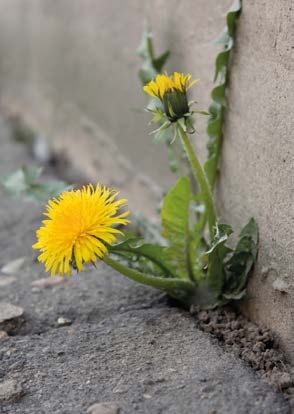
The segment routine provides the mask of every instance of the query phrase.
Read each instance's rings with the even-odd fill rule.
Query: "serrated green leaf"
[[[208,272],[207,276],[209,285],[213,290],[217,298],[219,297],[222,292],[223,287],[226,280],[226,274],[225,269],[224,262],[227,256],[232,250],[226,246],[226,242],[228,238],[233,232],[231,226],[224,224],[220,224],[216,226],[214,239],[210,248],[205,254],[207,258],[208,264]]]
[[[2,177],[1,178],[1,182],[6,190],[8,192],[13,195],[18,195],[23,192],[27,189],[27,183],[26,185],[24,174],[22,169],[20,169],[15,172],[9,175]]]
[[[38,167],[32,166],[22,166],[20,169],[9,175],[0,179],[5,188],[7,192],[14,196],[20,196],[22,195],[33,201],[38,203],[46,201],[51,198],[59,195],[63,191],[69,190],[71,187],[63,181],[53,180],[42,183],[38,182],[42,169]]]
[[[42,168],[34,166],[31,166],[25,165],[21,167],[22,172],[23,170],[24,179],[27,185],[29,185],[35,182],[40,176],[42,172]]]
[[[218,117],[222,107],[218,102],[213,101],[209,107],[209,113],[211,117],[209,120],[209,123],[212,119],[213,120]],[[213,92],[213,90],[212,89],[211,96]]]
[[[211,137],[219,136],[221,134],[222,130],[222,120],[219,116],[218,118],[211,120],[211,122],[209,122],[207,130],[208,135]]]
[[[234,34],[236,19],[241,10],[242,5],[241,0],[235,0],[229,11],[227,15],[227,22],[228,32],[229,36],[234,36]]]
[[[11,174],[3,177],[1,177],[1,181],[7,191],[11,194],[17,196],[24,192],[27,192],[31,186],[35,184],[37,179],[40,177],[42,170],[41,168],[33,166],[28,166],[24,165],[19,169]]]
[[[215,69],[214,82],[217,80],[220,75],[224,78],[226,74],[228,64],[230,55],[230,52],[228,51],[224,51],[220,53],[219,53],[216,59],[216,65]]]
[[[167,51],[162,54],[162,55],[155,59],[153,59],[153,62],[154,66],[158,73],[162,72],[162,70],[168,59],[170,55],[170,51]]]
[[[162,234],[165,239],[169,242],[169,246],[167,252],[170,261],[177,270],[178,276],[185,279],[191,278],[191,273],[189,252],[189,208],[191,193],[191,185],[188,177],[181,177],[176,184],[164,198],[161,214],[161,219],[163,231]]]
[[[33,201],[42,202],[52,198],[56,197],[62,193],[64,191],[68,191],[73,188],[71,187],[73,186],[68,186],[65,182],[56,180],[52,180],[44,183],[38,184],[32,184],[26,191],[26,193],[27,197]]]
[[[211,187],[213,188],[215,184],[222,141],[222,126],[224,119],[225,108],[226,104],[225,95],[225,91],[227,83],[228,73],[228,67],[230,59],[230,54],[234,44],[235,28],[237,18],[241,11],[241,0],[235,0],[233,4],[227,13],[226,18],[226,26],[221,33],[215,43],[223,45],[223,51],[216,56],[214,81],[219,80],[220,84],[213,89],[211,95],[213,101],[209,108],[210,116],[208,123],[207,132],[209,136],[209,141],[207,146],[208,150],[208,158],[205,164],[205,168]]]
[[[144,32],[142,38],[139,48],[137,50],[137,54],[142,58],[143,62],[141,69],[139,71],[139,77],[144,86],[157,76],[157,74],[161,72],[168,59],[171,53],[168,50],[156,58],[154,55],[153,40],[152,32],[147,28]]]
[[[205,162],[204,167],[204,168],[209,184],[210,182],[211,187],[213,187],[214,181],[216,177],[216,173],[217,163],[218,162],[217,158],[215,154],[214,154]]]
[[[225,92],[226,88],[225,84],[222,84],[213,89],[213,90],[211,95],[213,100],[218,103],[224,105],[225,105]]]
[[[151,31],[147,26],[144,31],[142,37],[141,42],[137,50],[137,54],[143,59],[152,59],[153,57],[153,47],[152,40],[153,36]]]
[[[227,25],[223,30],[218,36],[217,38],[212,41],[212,44],[217,46],[218,45],[226,45],[229,39],[229,37]]]
[[[247,237],[251,238],[254,242],[256,245],[258,242],[258,229],[257,224],[254,218],[251,218],[247,224],[247,225],[244,226],[240,233],[240,238]]]
[[[134,237],[127,237],[126,239],[119,243],[112,245],[108,247],[109,251],[113,253],[127,253],[133,255],[133,259],[137,261],[136,256],[141,256],[149,260],[161,268],[164,273],[167,277],[177,277],[175,269],[169,262],[168,257],[167,251],[167,247],[153,244],[149,243],[142,243],[142,238]]]
[[[207,145],[208,153],[208,158],[204,165],[204,168],[208,178],[211,188],[213,188],[215,183],[217,173],[218,163],[219,156],[222,138],[222,129],[224,109],[218,102],[214,102],[214,105],[211,105],[210,110],[212,115],[211,116],[207,128],[207,132],[209,136],[209,141]]]
[[[242,291],[246,285],[249,275],[256,261],[258,248],[258,229],[255,221],[252,217],[247,225],[242,230],[239,237],[240,237],[232,256],[226,264],[226,282],[224,288],[224,294],[228,295],[228,294],[236,296]]]

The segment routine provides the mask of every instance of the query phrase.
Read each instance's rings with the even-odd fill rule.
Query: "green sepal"
[[[173,122],[174,122],[188,114],[190,110],[188,105],[187,96],[185,92],[182,92],[176,89],[173,89],[175,90],[165,92],[164,96],[163,97],[163,103],[166,115]]]

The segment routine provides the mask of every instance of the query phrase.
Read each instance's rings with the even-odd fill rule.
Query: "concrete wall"
[[[2,103],[27,116],[31,124],[45,132],[55,144],[84,168],[89,176],[125,190],[127,184],[131,207],[141,209],[148,213],[154,212],[154,194],[158,194],[156,184],[164,186],[174,179],[168,170],[166,149],[162,146],[152,144],[152,137],[148,136],[148,115],[137,111],[142,110],[146,101],[137,73],[141,64],[135,53],[143,33],[145,18],[149,19],[154,30],[155,44],[158,54],[169,48],[173,53],[167,69],[191,72],[194,76],[201,79],[201,83],[194,90],[194,98],[198,100],[200,109],[207,108],[212,82],[215,51],[210,42],[224,26],[223,16],[231,1],[202,0],[170,1],[160,0],[140,1],[136,0],[0,0],[0,90]],[[204,150],[205,137],[200,134],[196,138]],[[203,132],[206,119],[198,128]],[[146,177],[153,179],[153,185]]]
[[[0,0],[0,97],[2,106],[19,113],[33,126],[47,135],[54,146],[66,154],[93,179],[115,186],[129,197],[131,210],[139,208],[149,215],[153,213],[162,188],[174,180],[167,169],[165,148],[153,145],[147,133],[148,116],[135,111],[143,107],[145,101],[137,75],[140,63],[135,54],[144,26],[145,17],[149,17],[154,30],[155,42],[158,53],[170,48],[173,54],[167,69],[190,72],[202,82],[194,88],[192,97],[198,101],[200,110],[208,107],[216,51],[210,42],[224,26],[224,14],[232,0],[150,0],[146,1],[132,0]],[[238,39],[231,70],[231,79],[221,174],[218,189],[218,198],[222,218],[239,230],[250,216],[255,216],[259,224],[261,237],[259,262],[249,290],[250,297],[245,308],[252,318],[269,326],[278,333],[286,350],[294,359],[293,290],[293,250],[294,246],[293,175],[293,109],[294,105],[293,22],[292,0],[284,0],[279,2],[243,0],[243,13],[239,22]],[[203,158],[206,139],[204,133],[205,121],[201,120],[195,142]]]
[[[294,359],[294,176],[294,119],[293,115],[294,101],[294,9],[292,0],[276,2],[245,0],[243,6],[243,12],[239,22],[237,42],[231,69],[231,79],[229,93],[229,110],[226,123],[219,188],[219,202],[224,220],[229,221],[237,229],[251,216],[256,217],[260,230],[260,244],[259,259],[254,278],[251,279],[247,309],[252,318],[269,326],[279,334],[285,347]]]

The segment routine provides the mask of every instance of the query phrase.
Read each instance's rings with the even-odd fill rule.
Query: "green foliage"
[[[222,139],[222,130],[226,105],[226,100],[225,96],[228,78],[228,68],[231,52],[234,45],[236,22],[242,8],[241,0],[235,0],[233,4],[227,13],[226,18],[226,26],[216,41],[215,44],[223,46],[223,51],[216,56],[214,82],[219,80],[219,84],[213,89],[211,95],[212,103],[209,109],[209,118],[207,130],[209,141],[207,146],[208,152],[208,158],[204,167],[210,184],[213,189],[216,179]]]
[[[142,239],[131,236],[119,243],[109,247],[111,252],[122,255],[126,259],[133,261],[138,261],[137,259],[143,257],[149,260],[163,271],[165,275],[187,279],[193,279],[192,270],[190,260],[190,244],[189,213],[191,194],[191,189],[190,180],[186,177],[182,177],[165,197],[161,211],[162,233],[163,244],[142,243]],[[139,269],[143,272],[142,265],[146,266],[146,262],[140,262]]]
[[[203,111],[194,111],[190,108],[193,103],[182,102],[176,93],[168,93],[163,103],[156,99],[150,100],[147,109],[153,116],[151,123],[159,123],[159,128],[154,131],[154,142],[166,142],[169,150],[170,166],[174,172],[179,172],[179,163],[171,144],[179,137],[181,151],[186,154],[192,172],[198,183],[199,191],[192,188],[190,179],[183,175],[164,198],[161,212],[162,238],[158,237],[154,242],[144,244],[142,240],[128,239],[110,248],[110,252],[123,256],[133,266],[142,271],[147,271],[153,275],[180,281],[189,281],[189,295],[173,289],[172,295],[188,304],[194,303],[205,309],[223,305],[233,300],[240,300],[245,292],[246,283],[256,261],[258,246],[258,231],[256,223],[253,217],[242,230],[235,248],[228,243],[233,230],[228,224],[218,224],[212,193],[215,182],[222,138],[222,129],[226,105],[226,89],[228,78],[228,67],[233,46],[237,18],[241,10],[241,0],[236,0],[226,15],[226,26],[215,43],[223,45],[223,50],[216,56],[214,81],[218,83],[211,92],[212,103],[208,113]],[[208,157],[203,170],[187,134],[194,133],[193,116],[196,112],[209,116],[207,131],[209,136],[208,149]],[[169,54],[163,54],[157,62],[154,56],[151,32],[146,31],[139,52],[144,61],[140,74],[141,81],[145,84],[155,77],[165,63]],[[206,225],[209,229],[209,241],[207,241]],[[175,137],[169,136],[172,129]],[[171,295],[171,290],[165,290]]]
[[[179,277],[193,279],[191,266],[190,265],[190,256],[189,243],[190,239],[189,218],[189,209],[191,197],[191,187],[190,180],[186,177],[181,177],[175,185],[165,197],[164,200],[161,212],[161,219],[163,231],[162,234],[165,239],[169,242],[169,246],[167,252],[170,261],[176,268]]]
[[[134,237],[131,233],[118,243],[108,247],[111,253],[119,256],[128,263],[129,267],[151,275],[155,277],[161,277],[179,280],[191,280],[194,284],[194,292],[188,296],[180,291],[173,290],[172,296],[188,304],[195,303],[204,308],[212,308],[223,305],[233,300],[238,300],[242,298],[245,292],[245,288],[248,278],[257,258],[258,240],[258,232],[256,223],[253,218],[242,230],[236,248],[233,249],[227,245],[228,240],[233,231],[229,225],[223,224],[216,224],[213,241],[208,245],[203,241],[202,228],[198,221],[193,227],[192,224],[191,206],[200,197],[191,195],[191,187],[190,180],[186,177],[181,177],[176,184],[165,197],[161,213],[163,239],[156,243],[145,243],[142,237]],[[196,205],[198,211],[199,204]]]
[[[165,52],[156,58],[154,53],[153,40],[153,36],[151,31],[148,28],[144,31],[141,43],[136,53],[142,58],[143,62],[141,69],[139,71],[139,77],[143,84],[144,85],[151,81],[158,73],[162,72],[163,68],[167,61],[170,55],[170,51]]]
[[[224,224],[218,224],[215,229],[215,236],[210,249],[206,252],[208,267],[208,281],[210,286],[217,295],[222,291],[225,279],[226,278],[224,266],[224,261],[227,255],[231,252],[230,248],[225,245],[230,235],[233,232],[231,226]]]
[[[212,246],[206,253],[208,264],[208,282],[210,287],[214,293],[214,303],[211,304],[215,306],[220,304],[224,304],[232,300],[239,300],[245,295],[245,287],[250,273],[257,259],[258,243],[258,229],[255,221],[252,217],[247,225],[241,231],[238,242],[234,250],[227,246],[226,243],[232,231],[231,227],[227,225],[218,225],[216,229],[215,238]]]
[[[155,273],[169,277],[177,277],[175,269],[169,262],[167,254],[167,248],[158,244],[144,243],[142,238],[139,238],[129,234],[124,240],[109,247],[109,251],[115,254],[118,254],[126,260],[127,260],[130,265],[135,262],[137,263],[137,267],[140,271],[145,272],[147,268]],[[150,262],[157,267],[152,267],[149,262]]]
[[[253,217],[243,229],[240,234],[238,243],[231,257],[226,264],[226,280],[223,289],[223,296],[227,299],[238,299],[245,293],[244,289],[250,272],[256,262],[258,250],[258,229],[255,221]]]
[[[21,168],[9,175],[0,178],[0,182],[1,182],[8,193],[16,197],[21,196],[25,196],[26,198],[39,204],[45,202],[49,198],[55,197],[59,195],[62,191],[68,190],[70,188],[65,182],[56,180],[52,180],[42,183],[39,180],[42,170],[43,169],[33,166],[22,166]]]

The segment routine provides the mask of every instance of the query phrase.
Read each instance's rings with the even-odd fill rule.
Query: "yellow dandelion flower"
[[[157,75],[156,79],[151,81],[143,88],[145,92],[152,96],[159,98],[163,104],[165,114],[172,123],[183,117],[187,117],[190,112],[187,97],[187,92],[198,80],[191,81],[191,74],[186,74],[175,72],[170,76],[167,74],[161,74]]]
[[[163,101],[164,96],[167,92],[171,92],[175,90],[185,94],[198,80],[193,80],[195,81],[190,82],[191,74],[186,75],[182,73],[174,72],[174,74],[170,76],[167,74],[161,74],[157,75],[156,79],[151,81],[143,88],[145,92],[152,96],[157,97]]]
[[[38,241],[32,247],[41,251],[38,260],[45,264],[46,271],[50,270],[53,277],[57,271],[60,276],[66,273],[71,274],[70,264],[74,264],[79,271],[83,271],[83,263],[95,262],[97,257],[102,258],[107,252],[106,244],[112,244],[116,239],[116,234],[122,234],[122,232],[113,226],[125,225],[130,221],[125,218],[130,212],[120,212],[121,208],[126,206],[127,199],[116,200],[118,193],[99,184],[94,188],[91,184],[83,187],[81,190],[64,191],[59,197],[49,201],[44,214],[49,218],[42,222],[43,226],[39,228],[36,233]]]

